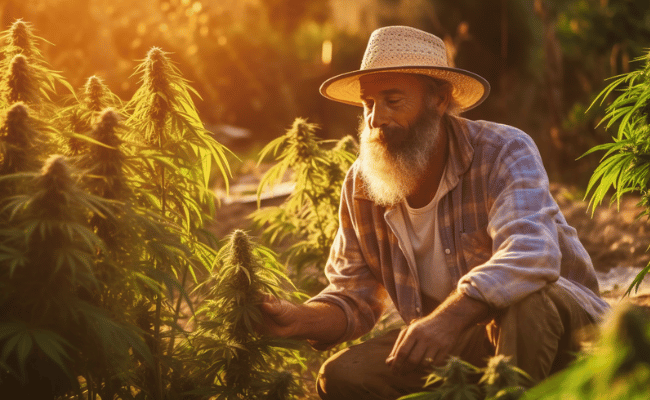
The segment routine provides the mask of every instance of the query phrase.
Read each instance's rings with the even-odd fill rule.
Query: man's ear
[[[448,109],[451,102],[451,90],[442,90],[433,98],[434,104],[433,104],[437,111],[439,115],[443,115]]]

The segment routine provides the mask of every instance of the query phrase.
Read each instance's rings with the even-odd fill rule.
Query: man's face
[[[441,116],[432,99],[425,89],[423,82],[415,76],[395,73],[384,73],[365,76],[361,80],[361,95],[364,105],[364,117],[360,127],[360,170],[372,200],[380,205],[391,206],[414,193],[427,170],[431,159],[435,154]]]
[[[381,73],[363,76],[360,80],[360,95],[364,108],[364,121],[375,135],[370,139],[381,141],[391,148],[398,146],[409,138],[405,135],[421,113],[424,106],[425,88],[421,81],[413,75],[397,73]]]

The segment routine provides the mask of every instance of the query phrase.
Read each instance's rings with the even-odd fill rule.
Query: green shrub
[[[591,192],[590,206],[595,210],[595,206],[601,203],[611,188],[615,190],[610,202],[618,204],[624,194],[635,192],[640,193],[641,199],[638,206],[642,208],[641,216],[650,217],[650,142],[648,138],[650,133],[650,52],[645,56],[635,61],[644,61],[644,65],[639,69],[616,77],[596,98],[592,104],[605,101],[615,91],[621,92],[606,109],[606,114],[601,121],[608,129],[617,126],[617,132],[612,142],[593,147],[585,155],[598,151],[606,151],[588,183],[587,196]],[[650,263],[639,274],[628,289],[628,294],[640,285],[643,278],[650,270]]]
[[[252,216],[255,228],[261,230],[262,239],[272,246],[285,245],[289,247],[280,254],[281,259],[289,265],[292,276],[300,288],[312,294],[323,287],[323,271],[332,244],[338,228],[338,210],[342,185],[347,171],[356,157],[356,141],[351,137],[343,138],[332,148],[325,147],[332,142],[317,139],[315,134],[316,126],[299,117],[286,133],[267,144],[260,153],[260,163],[270,154],[274,155],[276,163],[265,173],[258,187],[258,200],[265,188],[281,182],[290,171],[294,188],[286,200],[280,206],[258,209]]]
[[[300,364],[300,358],[292,341],[266,337],[257,333],[255,326],[262,323],[261,313],[258,307],[265,293],[281,296],[292,286],[271,251],[252,242],[246,233],[238,229],[231,236],[228,245],[221,249],[218,259],[218,266],[210,279],[203,283],[199,289],[204,289],[206,298],[195,314],[198,328],[184,345],[184,354],[188,357],[184,364],[189,368],[191,387],[198,388],[188,393],[204,398],[215,396],[226,399],[289,399],[301,391],[291,374],[292,364]]]

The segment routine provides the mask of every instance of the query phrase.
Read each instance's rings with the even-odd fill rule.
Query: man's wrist
[[[444,321],[450,328],[458,331],[462,331],[470,326],[485,320],[489,314],[490,309],[487,303],[481,301],[473,298],[461,292],[455,292],[430,314],[431,317]]]
[[[299,306],[299,323],[292,337],[298,339],[306,339],[312,342],[322,342],[335,343],[344,335],[347,328],[347,319],[344,312],[339,306],[326,302],[314,301]]]

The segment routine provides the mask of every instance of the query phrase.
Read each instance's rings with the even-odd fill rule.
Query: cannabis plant
[[[498,355],[491,358],[488,363],[479,382],[482,387],[487,400],[514,400],[519,398],[525,393],[525,387],[530,386],[531,381],[529,375],[522,370],[514,366],[509,363],[509,358],[502,355]]]
[[[227,149],[216,141],[204,128],[189,93],[199,96],[181,75],[179,70],[173,65],[166,52],[154,47],[135,71],[141,75],[141,86],[126,107],[130,115],[127,124],[132,127],[136,136],[132,138],[147,147],[148,162],[143,166],[149,171],[151,180],[142,183],[144,192],[156,193],[156,197],[147,199],[157,208],[162,209],[164,214],[190,228],[202,225],[205,211],[214,211],[214,196],[208,186],[213,166],[220,170],[226,183],[230,172],[226,157]]]
[[[450,357],[446,365],[439,367],[435,367],[433,371],[427,378],[424,386],[428,387],[436,384],[434,391],[418,393],[401,397],[400,400],[451,400],[453,399],[476,400],[480,399],[480,388],[475,382],[479,374],[480,369],[464,361],[457,357]]]
[[[0,33],[0,38],[4,43],[2,50],[3,58],[0,62],[1,81],[0,86],[0,105],[7,106],[17,101],[22,101],[37,110],[43,116],[54,116],[54,105],[51,100],[50,96],[56,93],[56,83],[61,84],[73,93],[73,89],[60,74],[49,69],[38,48],[35,43],[45,40],[34,35],[31,25],[19,19],[15,21],[9,29]]]
[[[79,155],[85,152],[87,144],[80,136],[88,135],[100,113],[109,108],[115,109],[117,113],[122,107],[122,103],[118,96],[113,94],[105,83],[98,76],[90,76],[82,89],[72,100],[74,104],[61,108],[57,122],[60,131],[64,133],[59,136],[59,145],[64,154],[72,156]]]
[[[30,190],[7,199],[1,209],[10,217],[0,228],[3,252],[0,261],[0,346],[2,350],[0,379],[3,393],[19,394],[27,398],[40,398],[48,393],[61,395],[71,390],[83,390],[76,379],[77,375],[85,375],[87,388],[93,376],[85,374],[88,365],[103,366],[106,370],[105,375],[124,384],[130,380],[131,352],[151,362],[151,356],[135,326],[117,320],[105,310],[95,305],[88,295],[99,289],[94,263],[97,252],[106,252],[104,244],[92,231],[87,224],[88,213],[105,214],[110,212],[103,200],[80,189],[68,164],[62,156],[52,156],[45,163],[41,172],[4,175],[0,180],[18,180]]]
[[[87,295],[94,304],[110,312],[114,317],[138,327],[149,350],[160,349],[162,337],[156,338],[154,334],[155,318],[150,309],[156,298],[165,297],[165,286],[171,291],[167,298],[171,300],[174,296],[172,288],[177,290],[179,299],[184,298],[188,301],[187,295],[176,278],[154,268],[155,263],[177,270],[193,257],[187,243],[193,239],[182,228],[154,212],[138,206],[135,201],[134,182],[143,179],[138,170],[138,163],[135,157],[129,153],[128,146],[122,139],[127,128],[121,123],[119,114],[113,109],[107,108],[101,112],[95,122],[89,135],[80,137],[80,141],[85,142],[85,152],[76,159],[76,164],[83,172],[81,183],[89,192],[106,200],[109,213],[91,213],[89,220],[92,228],[105,244],[106,251],[97,253],[95,259],[95,271],[100,287]],[[145,394],[152,395],[158,382],[163,390],[162,375],[156,376],[151,364],[141,357],[137,357],[136,363],[130,371],[133,377],[132,385]],[[91,375],[95,390],[103,398],[113,398],[114,394],[128,392],[129,388],[110,379],[106,374],[107,369],[96,364],[87,366],[87,375]]]
[[[172,63],[165,51],[155,47],[149,51],[145,60],[137,67],[136,72],[141,75],[141,85],[126,106],[126,111],[129,115],[126,124],[132,129],[125,139],[135,143],[135,154],[139,155],[140,173],[134,181],[134,190],[142,207],[154,210],[175,225],[180,226],[183,230],[182,238],[192,257],[188,257],[182,253],[177,256],[175,262],[167,262],[154,258],[149,259],[158,276],[167,280],[180,278],[180,284],[174,288],[181,290],[186,286],[188,277],[192,276],[196,282],[196,268],[205,269],[213,263],[214,251],[198,239],[206,216],[214,215],[214,196],[209,187],[209,178],[214,167],[220,170],[226,181],[230,171],[225,157],[227,150],[205,130],[192,101],[190,94],[195,92]],[[152,340],[155,366],[152,374],[156,381],[153,385],[154,398],[163,399],[162,375],[171,369],[171,365],[162,365],[162,360],[173,355],[182,296],[177,296],[177,300],[163,301],[163,296],[157,295],[154,300],[154,308]],[[163,344],[163,323],[170,327],[166,356]]]
[[[204,290],[205,300],[197,311],[196,319],[198,328],[183,349],[189,356],[193,386],[205,388],[190,393],[205,398],[213,396],[220,399],[290,399],[296,394],[297,387],[290,373],[278,372],[289,367],[288,361],[299,359],[296,352],[286,348],[292,342],[260,335],[255,328],[263,323],[259,306],[265,294],[280,296],[292,287],[271,251],[253,243],[245,232],[237,229],[230,237],[229,244],[221,249],[212,277],[199,288]]]
[[[602,336],[590,351],[584,353],[565,370],[549,378],[537,386],[529,390],[524,396],[524,400],[583,399],[610,400],[647,399],[650,382],[650,328],[647,311],[640,307],[627,304],[621,304],[615,308],[602,325]]]
[[[424,387],[430,391],[403,396],[399,400],[477,400],[481,399],[490,400],[515,400],[520,398],[525,391],[522,385],[530,382],[529,377],[525,372],[511,365],[507,357],[501,356],[492,357],[485,368],[479,368],[457,357],[452,356],[443,367],[434,367],[432,373],[427,377]]]
[[[325,148],[330,141],[318,140],[315,134],[316,126],[299,117],[284,135],[272,141],[261,150],[259,159],[260,163],[271,153],[278,162],[265,173],[258,187],[258,200],[264,189],[280,182],[290,170],[292,174],[291,180],[296,186],[282,205],[258,210],[252,216],[256,228],[263,229],[262,237],[271,245],[276,245],[289,243],[289,248],[280,255],[291,266],[300,287],[312,293],[323,287],[319,280],[322,274],[330,249],[338,228],[338,210],[340,199],[340,191],[345,175],[355,158],[356,144],[352,137],[342,138],[332,149]]]
[[[619,203],[622,196],[627,193],[636,192],[641,193],[641,200],[638,205],[644,209],[639,216],[650,217],[650,142],[649,138],[650,132],[650,53],[634,61],[644,61],[643,68],[616,77],[595,99],[592,106],[600,99],[602,104],[614,91],[621,91],[620,95],[608,106],[601,124],[607,122],[606,129],[617,125],[617,132],[612,142],[593,147],[585,155],[598,151],[606,151],[588,184],[587,194],[591,193],[590,205],[593,211],[603,200],[611,187],[615,191],[611,199],[612,203]],[[650,270],[650,263],[639,274],[627,290],[628,295],[635,287],[637,290],[643,278]]]

